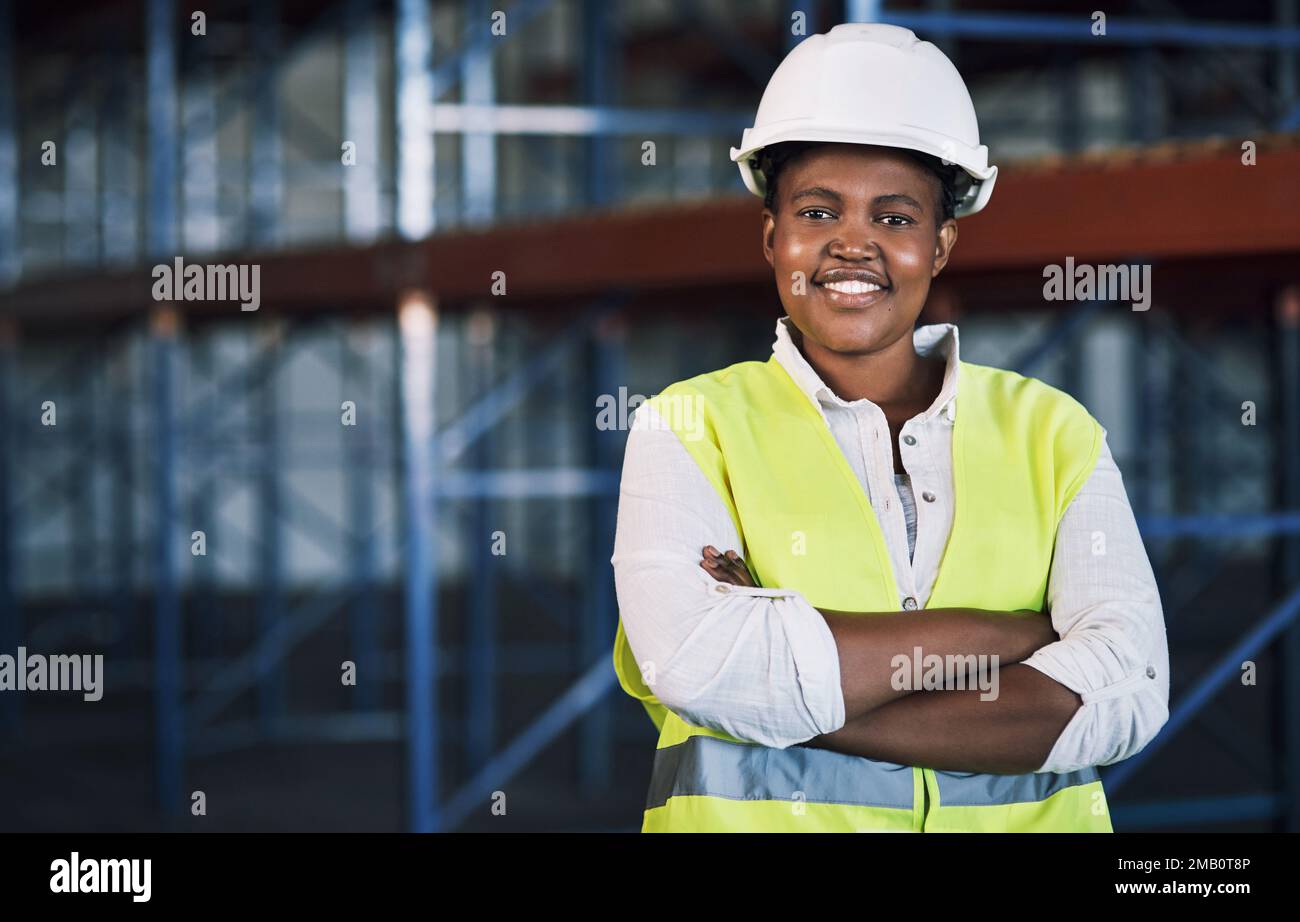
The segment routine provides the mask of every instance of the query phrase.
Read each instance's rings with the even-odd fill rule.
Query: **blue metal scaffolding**
[[[173,820],[186,810],[186,760],[253,743],[297,739],[404,742],[406,825],[417,832],[455,829],[575,724],[580,786],[595,791],[613,784],[612,754],[616,733],[609,654],[616,617],[612,570],[599,564],[580,600],[556,594],[556,623],[572,631],[558,657],[539,644],[518,655],[502,641],[502,603],[509,578],[488,542],[506,501],[541,497],[582,501],[589,558],[603,565],[613,537],[621,435],[592,429],[579,466],[505,468],[495,463],[497,430],[512,412],[575,369],[582,395],[614,393],[626,378],[626,292],[616,291],[585,309],[531,358],[512,369],[500,362],[491,304],[471,321],[468,405],[450,421],[438,418],[437,361],[441,314],[437,291],[412,284],[380,324],[339,323],[337,365],[350,393],[398,395],[392,419],[362,412],[337,447],[346,486],[346,524],[335,522],[290,482],[289,411],[276,382],[297,348],[294,324],[260,319],[248,362],[222,368],[176,307],[163,304],[119,333],[147,348],[147,374],[139,382],[110,362],[115,393],[146,400],[150,441],[143,464],[133,456],[132,428],[122,419],[91,436],[112,471],[111,513],[122,535],[109,554],[115,655],[151,662],[158,803]],[[733,137],[750,122],[750,110],[644,109],[621,105],[617,4],[581,0],[581,105],[502,104],[493,55],[554,3],[524,0],[509,6],[510,38],[499,42],[489,35],[490,4],[467,0],[455,53],[435,61],[434,20],[427,0],[395,0],[392,10],[393,201],[384,199],[385,178],[371,156],[340,172],[344,240],[367,244],[387,233],[417,241],[449,224],[488,225],[507,208],[498,181],[502,139],[530,135],[581,140],[581,201],[596,208],[623,201],[630,183],[612,153],[620,139],[653,135]],[[282,27],[278,2],[252,5],[253,62],[247,76],[223,88],[210,60],[183,76],[174,0],[148,0],[145,19],[147,208],[136,217],[116,186],[105,182],[84,209],[64,210],[70,221],[99,223],[101,265],[132,261],[138,255],[119,229],[141,219],[149,261],[165,262],[196,240],[269,249],[284,244],[279,220],[290,179],[282,146],[287,103],[276,91],[276,77],[297,40]],[[1284,536],[1282,598],[1194,681],[1179,687],[1169,724],[1144,752],[1104,773],[1108,790],[1116,793],[1204,711],[1244,661],[1277,643],[1288,664],[1300,663],[1300,324],[1279,323],[1281,512],[1246,515],[1156,515],[1147,495],[1153,476],[1138,477],[1135,506],[1147,541]],[[29,494],[14,496],[12,471],[36,453],[25,408],[40,389],[18,379],[21,329],[0,315],[0,649],[14,649],[24,638],[22,567],[15,536],[41,498],[60,487],[54,475]],[[232,658],[209,560],[186,568],[180,549],[219,517],[212,497],[223,459],[236,454],[256,491],[257,588],[253,640]],[[1158,67],[1155,46],[1263,49],[1288,62],[1272,118],[1277,126],[1297,125],[1294,62],[1300,34],[1293,20],[1262,26],[1113,18],[1107,37],[1134,50],[1133,93],[1145,99]],[[1290,668],[1278,701],[1284,709],[1281,790],[1165,802],[1112,804],[1117,825],[1176,826],[1260,817],[1300,824],[1300,677]],[[358,673],[401,681],[401,707],[386,702],[383,682],[361,682],[344,713],[294,714],[285,675],[291,653],[342,612]],[[1093,40],[1086,17],[893,10],[877,0],[847,0],[842,18],[891,22],[951,40],[1026,40],[1076,46]],[[344,28],[343,133],[362,152],[379,148],[376,0],[344,0],[324,11],[310,32]],[[13,82],[13,3],[0,0],[0,291],[22,276],[18,105]],[[252,112],[245,213],[235,242],[220,233],[216,133],[242,98]],[[470,509],[471,588],[460,647],[445,643],[439,541],[459,503]],[[289,532],[341,536],[346,552],[343,587],[302,594],[288,584],[284,551]],[[500,680],[527,657],[535,669],[568,677],[568,687],[508,741],[502,737]],[[98,63],[115,89],[105,92],[101,140],[106,177],[129,173],[121,67]],[[1085,301],[1012,364],[1026,373],[1079,338],[1109,306]],[[721,53],[760,79],[777,56],[740,38],[722,43]],[[401,585],[384,587],[375,539],[387,528],[400,535]],[[460,168],[454,196],[439,186],[438,134],[458,134]],[[140,619],[135,581],[135,535],[148,535],[150,619]],[[401,656],[388,643],[380,592],[390,588],[401,600]],[[1153,382],[1142,397],[1151,432],[1161,431],[1171,397]],[[378,469],[399,472],[396,517],[384,515],[374,480]],[[0,696],[0,741],[21,732],[17,698]],[[1188,346],[1173,327],[1148,331],[1187,361]],[[1066,118],[1056,127],[1063,150],[1080,148],[1080,126]],[[464,682],[463,712],[454,718],[444,687],[449,676]],[[455,787],[443,753],[461,746],[466,770]],[[372,347],[390,336],[397,367],[382,367]],[[221,720],[247,696],[256,720]],[[781,10],[812,16],[826,5],[795,1]],[[1066,61],[1062,92],[1078,93],[1074,65]],[[1136,140],[1150,140],[1150,119],[1133,118]],[[147,496],[151,521],[136,523],[137,496]],[[95,366],[73,355],[67,369],[87,376]],[[226,438],[257,451],[222,453]]]

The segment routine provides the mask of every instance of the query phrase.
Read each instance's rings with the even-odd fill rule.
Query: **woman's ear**
[[[935,245],[934,258],[932,269],[932,278],[936,277],[947,264],[958,236],[957,221],[950,217],[939,227]]]
[[[762,243],[763,253],[767,262],[774,268],[774,245],[776,218],[775,214],[769,209],[765,208],[761,213]]]

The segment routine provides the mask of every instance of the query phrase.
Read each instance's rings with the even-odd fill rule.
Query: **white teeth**
[[[824,283],[824,287],[840,293],[853,294],[862,294],[882,290],[882,286],[867,282],[852,280],[846,280],[844,281],[830,282]]]

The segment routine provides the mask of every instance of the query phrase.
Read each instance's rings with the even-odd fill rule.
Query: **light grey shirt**
[[[623,467],[613,563],[620,614],[632,649],[658,699],[686,720],[778,749],[839,729],[846,722],[836,644],[824,619],[799,592],[778,587],[750,588],[718,583],[698,565],[704,544],[745,553],[725,505],[679,439],[650,406],[640,406],[634,416]],[[1059,522],[1046,600],[1060,640],[1037,651],[1025,662],[1080,695],[1083,703],[1038,771],[1064,772],[1124,760],[1144,747],[1168,719],[1168,652],[1162,609],[1154,577],[1116,465],[1104,440],[1097,465]],[[903,424],[899,446],[906,477],[895,481],[890,431],[882,410],[869,400],[843,401],[828,388],[793,343],[783,317],[777,323],[773,353],[824,419],[870,499],[891,555],[902,610],[923,607],[930,596],[953,522],[952,436],[960,342],[955,324],[933,324],[916,328],[912,340],[918,354],[943,356],[947,367],[941,392],[930,408]]]
[[[894,474],[896,488],[905,519],[907,535],[909,561],[913,558],[915,546],[916,532],[916,515],[915,498],[910,485],[910,479],[907,474]]]

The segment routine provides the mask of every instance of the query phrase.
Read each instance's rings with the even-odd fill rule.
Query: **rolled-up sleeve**
[[[631,648],[652,691],[665,706],[692,724],[722,731],[743,740],[781,749],[840,728],[845,720],[836,643],[822,615],[797,591],[733,586],[718,582],[699,566],[703,545],[745,553],[725,504],[675,433],[662,423],[652,407],[643,405],[629,434],[621,481],[614,553],[611,557],[621,618]]]
[[[1024,662],[1080,695],[1082,704],[1056,742],[1039,772],[1069,772],[1088,766],[1108,765],[1133,756],[1149,743],[1168,719],[1169,663],[1166,631],[1157,584],[1118,469],[1104,440],[1096,467],[1067,509],[1059,524],[1047,595],[1053,624],[1061,639],[1038,650]]]

